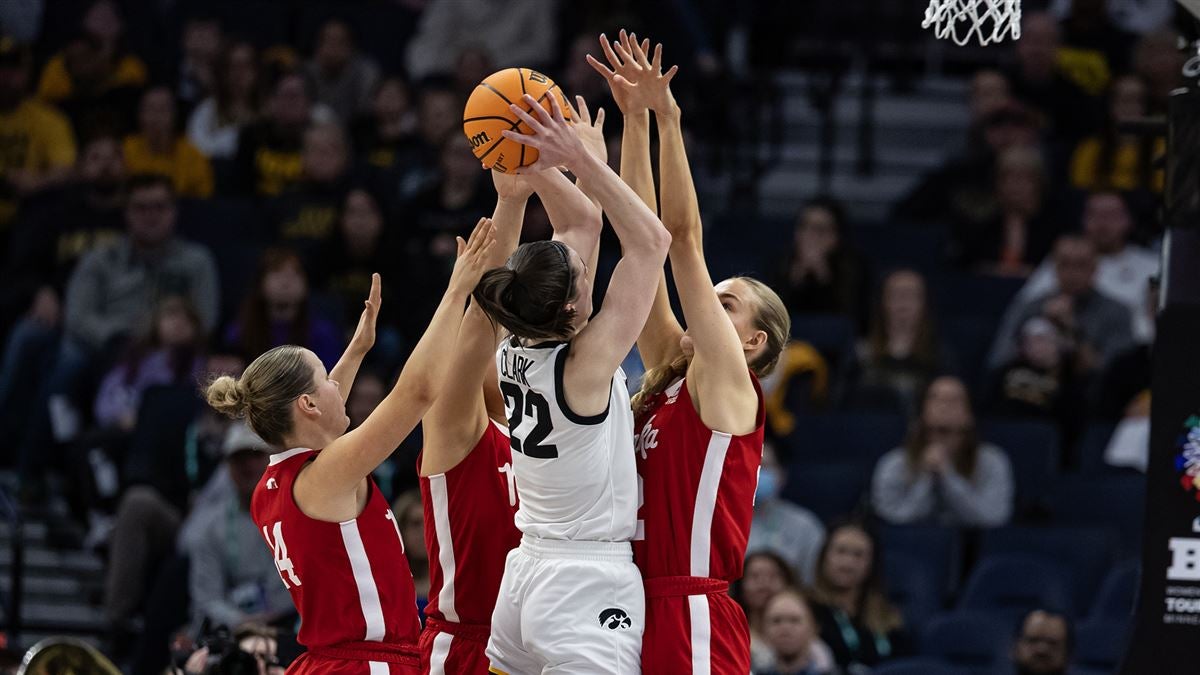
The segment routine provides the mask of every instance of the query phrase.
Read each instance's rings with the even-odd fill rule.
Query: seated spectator
[[[450,137],[441,146],[439,158],[439,181],[417,196],[412,205],[417,212],[416,224],[420,231],[410,238],[409,245],[423,247],[415,253],[430,265],[431,273],[438,278],[448,273],[455,253],[455,236],[461,234],[480,213],[486,213],[489,208],[488,203],[494,200],[491,187],[487,185],[487,173],[480,171],[479,163],[457,137]]]
[[[1047,213],[1047,175],[1040,153],[1030,147],[1016,147],[1004,151],[997,160],[994,191],[996,208],[993,216],[985,220],[970,219],[955,223],[952,232],[953,257],[961,264],[983,273],[1007,276],[1027,276],[1048,251],[1055,235],[1053,223]]]
[[[807,601],[801,594],[793,590],[785,590],[772,596],[765,607],[763,622],[764,641],[771,651],[772,658],[770,662],[753,670],[760,675],[840,675],[841,671],[834,663],[831,649],[819,639],[820,628],[817,624]]]
[[[1170,27],[1160,27],[1159,29],[1146,33],[1135,46],[1133,57],[1134,72],[1146,83],[1148,94],[1148,110],[1151,115],[1165,115],[1168,110],[1168,102],[1171,92],[1184,84],[1183,69],[1188,56],[1178,47],[1182,36]]]
[[[235,489],[224,498],[195,509],[186,519],[198,536],[181,549],[190,559],[188,584],[195,628],[206,621],[215,626],[237,627],[248,622],[271,624],[295,618],[295,611],[287,588],[278,582],[278,570],[271,552],[260,544],[262,535],[250,516],[250,499],[267,465],[272,448],[255,435],[243,421],[230,426],[223,445],[224,463]]]
[[[840,668],[854,673],[856,668],[872,667],[893,657],[906,654],[909,649],[909,641],[900,611],[890,603],[885,594],[880,561],[882,557],[877,538],[861,523],[849,521],[831,527],[821,553],[816,579],[808,594],[812,611],[820,630],[820,637],[833,651],[835,661]]]
[[[313,315],[307,272],[300,257],[293,252],[283,249],[269,249],[262,257],[254,283],[242,305],[239,318],[227,327],[224,335],[226,343],[237,347],[240,354],[248,361],[277,346],[291,344],[309,348],[329,367],[335,365],[340,356],[344,343],[339,329],[326,318]]]
[[[342,328],[346,334],[352,334],[358,320],[355,310],[369,293],[374,273],[381,273],[383,295],[394,299],[405,296],[406,279],[396,265],[395,233],[385,232],[384,215],[375,197],[366,188],[356,187],[348,191],[340,210],[340,217],[333,239],[317,258],[313,267],[315,280],[320,289],[339,301],[346,323]],[[399,363],[401,340],[396,309],[381,308],[376,331],[376,343],[368,359],[388,369]],[[405,303],[391,303],[391,307],[402,307]]]
[[[340,211],[349,187],[349,151],[342,129],[332,122],[311,126],[304,134],[302,152],[302,177],[269,203],[267,216],[272,230],[271,240],[291,248],[301,255],[307,265],[314,265],[334,241],[338,227]]]
[[[872,314],[868,338],[859,344],[857,351],[857,375],[853,385],[856,392],[894,392],[905,408],[912,409],[918,394],[937,373],[947,369],[951,358],[939,343],[925,280],[917,271],[909,269],[892,271],[884,279]]]
[[[825,531],[821,521],[810,511],[782,498],[780,494],[786,482],[786,472],[779,464],[772,446],[766,445],[764,449],[754,501],[754,511],[747,551],[769,551],[784,559],[799,579],[805,584],[812,583],[814,577],[818,553],[824,541]]]
[[[851,318],[860,330],[864,327],[869,290],[869,275],[864,262],[846,240],[846,220],[843,206],[834,199],[820,197],[810,200],[802,210],[795,226],[792,249],[782,267],[780,277],[774,287],[779,290],[790,312],[842,314]]]
[[[1006,416],[1040,418],[1060,421],[1064,426],[1073,424],[1081,410],[1079,405],[1080,397],[1073,371],[1074,355],[1066,338],[1050,320],[1041,316],[1036,316],[1027,320],[1020,330],[1018,354],[1002,369],[996,379],[996,389],[989,401],[988,408],[994,413]]]
[[[77,32],[61,51],[51,57],[42,69],[37,89],[39,98],[64,109],[73,122],[77,133],[97,123],[108,126],[115,125],[122,132],[128,131],[126,119],[132,119],[137,95],[148,82],[148,69],[144,62],[128,50],[125,40],[125,23],[118,3],[113,0],[97,0],[90,4],[82,17]]]
[[[1095,113],[1097,101],[1096,95],[1089,95],[1067,76],[1060,65],[1059,56],[1062,49],[1062,31],[1055,16],[1047,11],[1030,11],[1023,14],[1021,36],[1014,44],[1016,62],[1008,73],[1014,98],[1037,111],[1048,123],[1048,131],[1051,136],[1070,144],[1098,129],[1098,117]]]
[[[1011,653],[1011,669],[998,671],[1015,675],[1065,675],[1070,669],[1074,646],[1074,630],[1071,620],[1065,614],[1045,609],[1037,609],[1028,613],[1021,619],[1015,643]]]
[[[1058,61],[1066,76],[1093,97],[1101,95],[1115,74],[1125,71],[1128,67],[1135,37],[1114,24],[1107,11],[1106,0],[1073,0],[1067,13],[1061,22],[1063,45],[1059,52]]]
[[[458,53],[453,70],[453,80],[456,91],[464,98],[468,97],[479,83],[498,70],[487,51],[477,46],[466,46]]]
[[[940,377],[930,384],[921,402],[920,412],[904,446],[889,451],[876,464],[872,481],[872,504],[879,517],[892,524],[915,524],[922,523],[971,527],[997,527],[1008,522],[1012,514],[1014,489],[1011,465],[1003,450],[980,440],[966,387],[958,378]]]
[[[554,4],[549,0],[497,0],[484,5],[466,5],[456,0],[431,0],[422,12],[417,32],[407,46],[406,59],[408,73],[415,78],[450,73],[460,52],[469,47],[481,48],[499,68],[518,66],[540,68],[554,52],[558,34]]]
[[[1131,242],[1135,224],[1129,207],[1119,193],[1108,191],[1096,191],[1087,196],[1082,220],[1084,236],[1091,242],[1098,256],[1094,278],[1094,286],[1097,291],[1125,306],[1131,314],[1133,336],[1140,341],[1146,341],[1152,329],[1153,307],[1147,306],[1143,281],[1158,272],[1160,264],[1156,254]],[[1053,292],[1059,288],[1054,257],[1050,256],[1039,265],[1013,301],[1014,306],[1022,305],[1036,298]],[[1011,308],[1005,316],[1005,327],[1011,319]]]
[[[1132,417],[1139,418],[1148,416],[1152,366],[1151,356],[1154,335],[1152,330],[1150,342],[1137,344],[1115,355],[1104,371],[1093,392],[1093,414],[1099,418],[1114,421]],[[1154,276],[1147,280],[1146,288],[1147,300],[1144,311],[1152,329],[1157,312],[1159,293],[1159,276]]]
[[[1018,330],[1031,317],[1041,315],[1051,320],[1066,337],[1076,355],[1075,372],[1080,377],[1086,377],[1105,366],[1109,360],[1134,342],[1131,314],[1128,308],[1099,289],[1097,281],[1097,248],[1091,239],[1075,235],[1061,236],[1055,246],[1053,256],[1055,283],[1051,289],[1026,300],[1024,288],[1006,312],[988,360],[988,367],[995,370],[1010,361],[1016,353]],[[1026,287],[1039,280],[1035,274]]]
[[[1148,113],[1148,90],[1145,82],[1136,75],[1126,75],[1113,80],[1108,93],[1108,107],[1101,133],[1083,140],[1074,150],[1070,165],[1070,179],[1072,186],[1085,190],[1118,190],[1129,192],[1161,193],[1164,183],[1164,172],[1154,168],[1154,161],[1166,151],[1164,137],[1150,137],[1139,134],[1122,133],[1119,128],[1121,124],[1142,119]]]
[[[751,653],[752,663],[767,663],[771,656],[770,649],[762,639],[762,615],[767,603],[775,594],[794,586],[794,573],[785,561],[776,554],[763,551],[751,551],[746,557],[742,577],[731,586],[730,594],[745,612],[748,622],[751,639]]]
[[[999,105],[982,121],[981,142],[970,144],[963,153],[952,157],[935,170],[922,177],[917,186],[897,203],[893,212],[896,219],[918,224],[951,223],[978,225],[995,218],[998,211],[996,196],[996,162],[1002,154],[1013,148],[1037,148],[1043,122],[1031,109],[1011,101]]]
[[[379,67],[372,59],[357,51],[350,26],[341,20],[331,19],[321,26],[312,60],[303,68],[312,85],[315,100],[329,107],[343,123],[349,123],[358,114],[369,110],[372,97],[380,77]]]
[[[218,57],[213,70],[213,82],[210,95],[198,104],[188,120],[187,137],[203,153],[212,159],[228,160],[236,157],[241,130],[256,120],[262,105],[259,87],[259,77],[256,48],[248,42],[237,42],[227,47]]]
[[[218,314],[218,290],[215,264],[210,252],[202,246],[175,237],[176,212],[175,196],[169,179],[155,175],[133,176],[128,185],[125,212],[127,234],[108,246],[94,250],[80,261],[67,287],[65,323],[68,335],[92,349],[100,349],[117,338],[128,335],[143,326],[158,299],[171,294],[186,296],[198,312],[206,335],[215,325]]]
[[[148,89],[142,97],[138,112],[138,133],[126,138],[123,145],[125,161],[131,173],[153,173],[171,177],[177,196],[187,198],[206,198],[212,195],[214,187],[213,171],[208,159],[184,136],[177,133],[176,104],[170,88],[160,86]]]
[[[353,128],[353,135],[356,151],[369,165],[378,169],[395,168],[397,159],[403,147],[416,132],[417,120],[412,103],[412,93],[407,83],[399,77],[388,77],[380,82],[373,95],[369,112],[356,119]]]
[[[404,551],[412,572],[419,610],[423,616],[424,609],[428,601],[430,585],[428,553],[425,545],[424,532],[424,511],[421,500],[419,489],[407,491],[399,495],[393,503],[393,510],[404,546]]]
[[[124,225],[122,213],[125,170],[119,141],[111,135],[98,135],[86,143],[76,165],[77,181],[58,189],[49,191],[25,204],[13,230],[7,266],[8,280],[4,303],[10,310],[20,311],[29,306],[31,300],[36,294],[49,293],[56,307],[77,261],[89,251],[113,241],[121,234]]]
[[[216,79],[215,71],[223,49],[222,26],[215,16],[200,13],[187,18],[184,24],[180,44],[183,53],[177,72],[174,88],[185,110],[190,110],[213,93]]]
[[[18,208],[19,199],[64,182],[71,177],[71,170],[76,160],[75,136],[67,119],[52,107],[29,96],[27,91],[30,59],[28,51],[0,34],[0,141],[11,150],[0,153],[0,233],[4,240]]]
[[[132,346],[125,357],[102,380],[95,399],[94,412],[95,422],[102,428],[111,428],[130,433],[136,424],[142,394],[149,386],[165,384],[184,384],[197,381],[203,364],[201,357],[205,333],[198,314],[186,299],[178,296],[164,298],[157,306],[151,324],[151,332]]]
[[[262,120],[243,129],[239,137],[236,159],[237,180],[236,185],[259,197],[272,197],[280,195],[286,188],[299,182],[303,176],[302,150],[305,131],[313,124],[331,123],[337,118],[327,106],[314,104],[305,79],[299,72],[283,71],[269,85],[269,92],[264,102]]]
[[[419,199],[422,194],[436,188],[441,175],[439,167],[443,150],[447,145],[457,143],[461,127],[458,122],[460,118],[464,103],[448,82],[440,80],[430,80],[421,83],[417,90],[417,125],[416,134],[397,147],[392,166],[396,173],[396,202],[405,203]],[[478,162],[474,163],[478,174]]]
[[[22,425],[16,452],[27,498],[37,500],[45,483],[45,470],[54,458],[48,450],[75,439],[81,429],[81,383],[91,370],[108,363],[121,352],[129,337],[144,330],[159,299],[171,295],[185,296],[197,310],[206,336],[211,330],[219,309],[215,262],[205,248],[174,238],[175,207],[169,179],[159,176],[139,176],[130,181],[126,211],[127,235],[84,256],[74,271],[66,288],[62,338],[43,315],[57,310],[36,307],[26,325],[37,329],[16,331],[6,350],[4,374],[0,378],[9,392],[21,391],[28,399],[29,416]],[[23,375],[31,380],[19,383],[16,372],[27,359],[40,367]]]

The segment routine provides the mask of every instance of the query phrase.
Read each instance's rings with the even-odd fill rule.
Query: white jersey
[[[623,371],[618,368],[611,383],[608,409],[599,415],[584,417],[571,412],[565,398],[562,378],[571,343],[553,343],[533,347],[515,346],[507,339],[497,351],[499,380],[509,422],[514,471],[520,505],[515,517],[516,526],[525,534],[547,539],[621,542],[631,540],[635,532],[638,490],[633,443],[633,419]]]

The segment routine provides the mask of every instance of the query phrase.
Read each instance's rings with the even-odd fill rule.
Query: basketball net
[[[1020,0],[930,0],[922,26],[926,28],[933,27],[937,38],[951,40],[961,46],[967,45],[973,35],[982,46],[1001,41],[1007,37],[1014,39],[1020,38],[1020,25],[1021,15]]]

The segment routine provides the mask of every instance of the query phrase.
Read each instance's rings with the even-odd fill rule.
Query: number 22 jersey
[[[567,405],[563,380],[571,343],[552,343],[525,347],[506,340],[496,353],[499,378],[509,424],[513,462],[520,505],[514,520],[524,534],[547,539],[626,542],[634,536],[638,496],[633,443],[633,420],[623,371],[618,368],[611,381],[608,408],[594,416],[578,416]]]

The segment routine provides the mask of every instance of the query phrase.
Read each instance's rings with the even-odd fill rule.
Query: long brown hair
[[[255,71],[255,81],[250,92],[249,106],[256,114],[262,107],[262,73],[258,58],[258,51],[251,43],[239,40],[225,45],[217,60],[214,70],[213,96],[216,104],[217,118],[224,124],[246,121],[234,119],[231,72],[234,54],[240,49],[249,49]]]
[[[925,419],[925,407],[934,387],[937,382],[951,379],[957,382],[964,392],[965,403],[970,421],[961,438],[961,445],[953,450],[952,461],[955,471],[969,480],[973,478],[979,453],[980,442],[969,392],[964,384],[957,378],[943,376],[935,379],[926,386],[920,397],[916,416],[911,426],[904,445],[906,462],[909,471],[915,475],[918,471],[921,464],[923,455],[930,442],[930,430]]]
[[[754,327],[767,335],[766,347],[747,365],[760,378],[770,374],[776,366],[790,336],[790,316],[785,305],[774,290],[759,280],[745,276],[736,276],[729,279],[742,282],[752,291],[755,298]],[[631,401],[635,415],[643,413],[651,400],[678,379],[685,376],[690,362],[687,356],[680,354],[671,363],[648,370],[643,376],[641,388]]]
[[[831,524],[819,554],[814,583],[807,594],[814,602],[828,606],[836,606],[835,599],[837,592],[826,572],[826,559],[835,536],[840,530],[855,529],[864,534],[871,543],[871,559],[868,572],[858,596],[855,618],[875,634],[884,635],[902,627],[904,623],[900,611],[888,600],[883,579],[883,554],[878,536],[865,521],[858,519],[846,519]]]
[[[539,241],[521,245],[511,256],[504,267],[493,269],[485,273],[473,292],[473,298],[492,321],[501,325],[516,338],[531,340],[563,340],[572,336],[576,310],[566,307],[576,295],[576,272],[570,264],[569,252],[565,244],[555,241]]]
[[[239,319],[241,333],[239,346],[244,357],[252,359],[272,348],[270,320],[263,285],[268,275],[290,265],[296,268],[308,283],[307,275],[300,257],[293,251],[283,248],[270,248],[263,253],[253,285],[242,306]],[[285,343],[308,347],[310,334],[309,306],[306,298],[301,303],[295,319],[289,324]]]
[[[928,284],[922,273],[910,268],[898,268],[886,275],[880,285],[872,311],[868,336],[868,347],[871,360],[877,362],[886,358],[888,354],[888,339],[884,298],[887,286],[890,280],[901,274],[911,274],[920,279],[922,286],[922,311],[917,335],[913,349],[913,356],[922,365],[934,369],[939,361],[936,323],[932,313]]]

